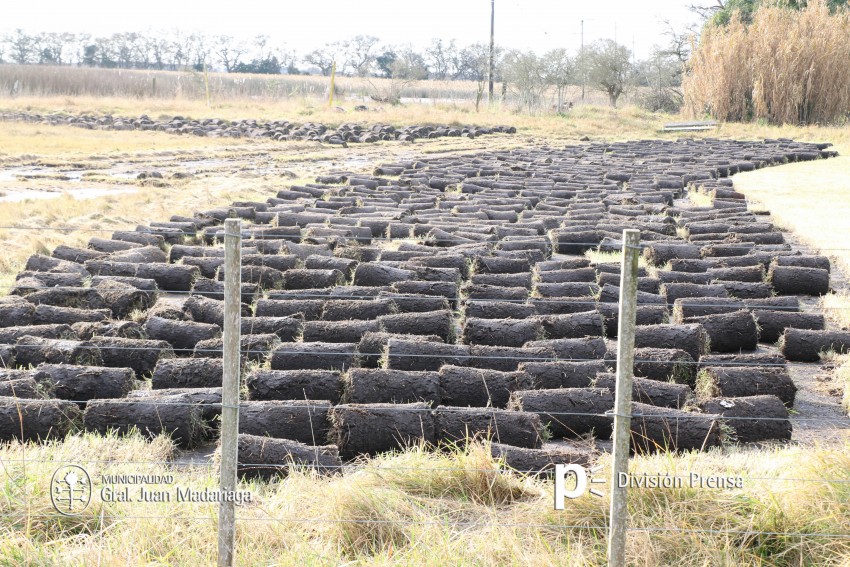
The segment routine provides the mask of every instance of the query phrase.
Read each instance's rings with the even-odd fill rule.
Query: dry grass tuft
[[[850,12],[842,8],[832,15],[825,0],[812,0],[800,12],[778,4],[761,6],[755,13],[752,24],[746,26],[737,15],[727,26],[708,26],[703,32],[699,46],[689,64],[689,73],[683,83],[686,111],[693,116],[708,114],[723,120],[739,121],[760,118],[779,124],[833,123],[846,120],[850,106],[850,59],[846,56],[850,50]]]
[[[552,480],[525,477],[504,470],[490,457],[487,445],[476,445],[433,453],[418,447],[376,457],[343,474],[323,478],[303,469],[273,482],[252,481],[239,487],[253,493],[255,502],[237,507],[237,563],[242,564],[308,565],[349,564],[402,565],[472,564],[477,565],[597,565],[605,561],[608,498],[584,497],[568,501],[565,511],[552,509]],[[675,489],[630,489],[628,557],[629,565],[835,565],[850,560],[850,540],[815,534],[850,534],[850,445],[827,447],[728,448],[723,451],[635,457],[631,462],[632,475],[665,474],[686,479],[691,474],[745,477],[742,487],[720,490],[685,485]],[[168,503],[100,503],[101,474],[173,474],[175,486],[200,489],[216,487],[216,467],[180,466],[163,462],[173,455],[171,445],[164,437],[149,442],[134,434],[124,438],[85,434],[42,446],[16,443],[0,445],[0,470],[5,480],[0,486],[0,564],[215,564],[216,504]],[[71,520],[52,517],[47,486],[59,462],[85,463],[95,482],[96,493],[88,513]],[[804,537],[763,534],[758,532],[787,532],[810,534]],[[609,456],[604,456],[600,476],[609,476]]]

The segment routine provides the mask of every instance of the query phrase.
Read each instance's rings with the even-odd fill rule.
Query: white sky
[[[4,0],[0,17],[0,32],[20,28],[30,32],[61,31],[107,35],[114,32],[153,29],[200,31],[213,35],[225,34],[248,38],[261,34],[270,35],[273,44],[282,44],[303,54],[328,42],[346,39],[358,34],[373,35],[390,44],[410,43],[421,49],[433,38],[456,39],[459,45],[489,41],[490,0],[246,0],[219,2],[212,0],[77,0]],[[496,0],[496,44],[509,48],[531,49],[540,53],[555,47],[565,47],[574,51],[580,47],[580,23],[583,18],[586,44],[601,38],[616,39],[631,49],[633,44],[638,58],[647,56],[653,44],[663,44],[664,18],[678,24],[694,22],[695,16],[686,9],[689,0]]]

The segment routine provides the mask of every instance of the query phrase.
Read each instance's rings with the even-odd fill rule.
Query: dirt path
[[[819,189],[811,192],[802,190],[803,178],[808,178],[812,188],[828,184],[836,168],[842,169],[850,164],[850,158],[837,158],[832,160],[786,165],[733,176],[735,189],[747,195],[748,199],[755,193],[758,203],[771,211],[771,220],[786,230],[785,239],[794,249],[806,254],[817,254],[821,250],[832,245],[834,234],[827,226],[832,226],[839,234],[845,227],[830,220],[833,214],[840,214],[847,202],[828,212],[835,203],[819,199],[824,195]],[[789,373],[798,389],[795,400],[793,417],[793,440],[802,443],[816,443],[844,442],[850,439],[850,419],[842,406],[843,386],[835,377],[836,363],[826,362],[820,364],[788,363]],[[831,289],[836,292],[848,292],[848,279],[842,268],[850,265],[846,260],[850,255],[850,251],[823,250],[823,254],[831,256],[833,265],[830,281]],[[822,312],[819,298],[799,296],[803,312]],[[811,209],[816,209],[824,213],[823,223],[814,222]],[[838,328],[834,317],[827,316],[827,328]],[[850,200],[850,182],[845,186]],[[823,171],[825,176],[821,182],[818,171]],[[847,228],[846,216],[842,225]],[[791,213],[795,208],[799,214]],[[776,350],[770,346],[765,350]]]

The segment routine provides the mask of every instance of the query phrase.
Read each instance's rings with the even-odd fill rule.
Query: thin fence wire
[[[275,462],[271,463],[253,462],[238,462],[238,464],[247,468],[258,467],[274,467],[282,471],[290,469],[299,470],[321,469],[371,473],[379,474],[383,471],[440,471],[449,472],[454,471],[500,473],[509,472],[521,474],[535,474],[541,472],[540,469],[529,469],[501,468],[496,460],[492,468],[429,466],[402,466],[379,464],[363,464],[321,465],[306,463],[297,463]],[[139,464],[162,465],[182,469],[217,467],[217,463],[211,461],[151,460],[68,459],[6,459],[0,459],[0,467],[8,463],[69,464],[90,463],[104,465],[116,465]],[[835,479],[830,478],[771,477],[743,476],[734,475],[744,481],[773,482],[803,482],[837,484],[850,484],[850,478]],[[664,474],[664,478],[687,480],[692,478],[688,475]],[[127,476],[145,477],[148,473],[131,473]],[[705,472],[699,473],[694,472],[705,476]],[[556,464],[554,460],[550,464]]]
[[[242,245],[250,246],[250,241],[281,241],[299,244],[291,239],[311,238],[360,242],[409,242],[413,240],[436,244],[498,244],[503,241],[495,239],[484,239],[476,240],[468,238],[449,239],[442,237],[417,236],[413,235],[402,237],[377,237],[371,236],[310,234],[308,229],[304,229],[303,234],[257,235],[248,230],[241,235],[245,240]],[[638,248],[642,250],[651,249],[654,245],[705,246],[721,245],[728,249],[738,249],[746,254],[752,251],[767,251],[758,249],[759,244],[755,243],[748,245],[744,242],[713,242],[674,240],[664,240],[654,243],[641,244]],[[104,233],[127,232],[129,230],[109,229],[99,229],[79,227],[36,227],[0,226],[0,230],[26,230],[39,231],[52,230],[62,232],[100,232]],[[205,232],[180,232],[158,231],[153,227],[148,231],[132,231],[141,234],[165,236],[202,238],[215,240],[226,235],[223,231]],[[568,240],[563,242],[564,246],[594,249],[604,248],[613,249],[623,249],[623,242],[611,241],[577,242]],[[547,235],[532,235],[522,240],[549,242]],[[822,252],[848,252],[850,248],[817,248]],[[716,259],[722,261],[723,256],[711,256],[702,259]],[[272,231],[280,227],[266,227]],[[327,226],[331,230],[337,227]],[[449,252],[452,247],[445,247]],[[411,228],[418,225],[410,224]],[[345,230],[341,226],[338,230]],[[264,227],[258,227],[259,231]]]
[[[568,524],[521,522],[458,521],[441,521],[404,519],[370,519],[322,518],[244,517],[236,517],[236,522],[260,522],[330,524],[395,525],[409,525],[477,528],[494,528],[498,527],[513,528],[608,531],[608,526],[577,524]],[[628,531],[639,532],[659,532],[698,533],[716,535],[736,535],[753,537],[757,536],[850,539],[850,534],[825,532],[797,532],[742,530],[729,530],[659,526],[657,527],[627,527]],[[97,517],[119,520],[140,519],[169,519],[173,521],[217,521],[217,516],[132,515],[106,514],[100,513]],[[69,518],[63,514],[34,513],[22,512],[15,514],[0,514],[0,517],[21,518]]]
[[[586,311],[594,311],[601,305],[611,307],[620,305],[618,301],[586,300],[587,296],[533,297],[518,299],[491,297],[473,297],[379,292],[373,295],[298,292],[300,290],[290,290],[263,288],[264,297],[259,297],[259,292],[250,294],[256,297],[255,301],[285,301],[291,299],[327,299],[340,301],[353,300],[364,301],[430,299],[444,299],[449,302],[464,305],[472,303],[489,302],[508,303],[520,305],[548,304],[574,306],[585,305],[593,308]],[[818,306],[804,312],[804,305],[788,306],[753,303],[752,299],[738,300],[727,298],[719,299],[729,299],[729,303],[703,303],[686,301],[681,303],[649,302],[639,302],[639,307],[663,307],[669,309],[681,306],[689,308],[723,309],[734,308],[751,311],[757,310],[812,314],[818,311],[849,311],[850,307],[828,306]],[[0,289],[19,290],[23,292],[54,291],[99,291],[97,285],[91,286],[35,285],[25,283],[16,285],[0,285]],[[170,290],[133,288],[132,293],[152,295],[165,294],[197,296],[199,297],[222,296],[225,291],[205,290]],[[556,282],[554,283],[588,284],[588,295],[594,295],[592,285],[600,285],[595,282]],[[421,283],[447,284],[456,285],[456,282],[434,281]],[[108,280],[112,278],[128,278],[136,276],[98,276]],[[780,297],[797,297],[795,296],[774,296],[765,300]],[[25,299],[28,293],[18,296]],[[560,314],[543,314],[539,317]],[[38,272],[31,278],[38,279]],[[575,313],[563,313],[560,315],[567,315]],[[701,298],[683,298],[697,300]],[[43,274],[52,275],[48,271]],[[49,308],[53,305],[45,303]]]
[[[565,363],[586,362],[613,362],[615,358],[572,358],[552,356],[524,356],[520,354],[504,355],[469,354],[440,352],[436,354],[348,351],[311,351],[309,345],[347,344],[354,345],[358,343],[294,342],[280,344],[287,345],[305,345],[304,349],[284,350],[279,347],[274,347],[267,350],[240,349],[240,354],[256,354],[266,356],[273,354],[281,355],[286,354],[310,356],[342,356],[356,358],[364,356],[371,357],[386,355],[390,359],[419,358],[437,358],[443,360],[507,360],[523,362],[561,362]],[[206,348],[184,349],[155,346],[137,346],[99,345],[91,344],[89,340],[65,339],[50,339],[28,336],[34,339],[70,343],[77,343],[76,347],[83,353],[90,350],[117,351],[152,351],[187,354],[221,354],[221,349]],[[820,362],[763,362],[678,360],[635,359],[635,363],[647,364],[696,366],[709,367],[720,366],[743,367],[803,367],[810,368]],[[44,345],[36,344],[17,343],[8,345],[17,349],[41,349]],[[482,345],[471,345],[473,347],[514,349],[518,350],[541,347],[546,348],[544,344],[531,347],[506,347]],[[165,342],[152,339],[127,339],[120,337],[101,337],[96,338],[150,342]],[[470,345],[450,344],[438,342],[426,342],[425,345],[437,345],[443,347],[469,347]],[[601,337],[584,337],[577,339],[549,339],[553,341],[580,341],[586,339],[605,340]],[[496,369],[468,367],[484,371]],[[0,372],[11,369],[0,366]],[[355,364],[351,363],[348,368],[358,368]],[[333,366],[319,370],[334,370]],[[410,335],[414,342],[418,335]],[[296,370],[298,369],[272,369],[270,370]],[[537,341],[545,344],[546,340]]]
[[[289,407],[310,412],[316,410],[315,415],[331,411],[335,408],[350,406],[368,409],[368,404],[312,405],[306,402],[320,400],[242,400],[239,406],[226,405],[219,402],[180,402],[158,399],[156,393],[161,390],[144,390],[152,393],[150,397],[126,398],[106,398],[94,399],[99,402],[107,402],[111,405],[147,405],[171,407],[244,408],[246,404],[271,402],[281,407]],[[724,416],[720,414],[686,412],[686,415],[650,414],[634,413],[626,416],[632,418],[646,418],[675,422],[686,420],[702,419],[714,421],[799,422],[812,422],[845,423],[850,429],[850,417],[822,417],[804,418],[793,415],[781,417]],[[459,406],[407,407],[403,404],[390,404],[398,407],[379,407],[380,413],[395,413],[468,412],[479,414],[492,414],[495,418],[517,410],[481,406]],[[616,415],[610,411],[602,412],[574,412],[551,410],[523,410],[524,413],[534,413],[547,416],[612,417]],[[89,401],[49,399],[33,399],[17,398],[22,402],[33,401],[61,401],[85,406]],[[723,398],[733,400],[738,398]]]

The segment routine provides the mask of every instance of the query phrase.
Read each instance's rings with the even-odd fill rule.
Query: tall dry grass
[[[238,565],[417,565],[540,566],[605,564],[606,542],[608,499],[588,496],[569,501],[565,510],[554,511],[552,479],[527,478],[506,470],[491,458],[488,447],[475,444],[451,451],[434,452],[418,447],[374,457],[356,469],[324,479],[301,469],[278,481],[240,483],[239,490],[250,490],[255,502],[238,507],[236,553]],[[746,476],[742,488],[720,490],[686,486],[668,489],[630,489],[627,564],[639,567],[729,565],[847,565],[850,560],[850,524],[850,444],[827,447],[788,446],[635,457],[630,461],[631,474]],[[175,456],[169,440],[160,436],[149,443],[136,433],[123,437],[83,433],[45,444],[3,443],[0,451],[0,565],[214,565],[216,558],[216,505],[206,503],[133,501],[139,487],[131,486],[131,502],[103,502],[103,475],[139,474],[174,475],[174,485],[149,485],[149,490],[212,489],[217,485],[216,466],[180,466],[163,461]],[[94,481],[92,505],[80,516],[60,518],[50,506],[50,477],[60,464],[84,465]],[[610,475],[610,458],[601,458],[602,478]]]
[[[167,71],[112,69],[64,66],[0,64],[0,99],[13,100],[36,97],[79,97],[117,98],[154,101],[206,101],[207,97],[204,74],[196,71]],[[328,102],[329,78],[320,76],[208,73],[210,99],[215,104],[230,101],[273,101],[310,99]],[[382,78],[336,77],[334,101],[360,101],[374,106],[371,96],[385,97],[396,88],[402,103],[451,104],[474,105],[478,86],[475,81],[424,80],[401,84]],[[571,85],[562,93],[565,103],[571,102],[578,106],[589,105],[608,106],[606,94],[589,88],[582,99],[580,85]],[[547,88],[544,93],[543,107],[554,113],[553,105],[557,101],[555,88]],[[518,98],[508,90],[504,98],[497,96],[499,105],[519,109]],[[645,92],[643,87],[621,97],[626,105],[633,103]],[[496,84],[496,93],[502,93],[502,84]]]
[[[0,64],[0,94],[20,96],[83,96],[206,100],[206,87],[203,73],[194,71],[167,71],[110,69],[87,67]],[[219,73],[208,73],[208,79],[211,99],[256,98],[275,99],[328,96],[329,78],[320,76]],[[438,81],[430,80],[406,84],[401,91],[401,97],[473,101],[478,87],[474,81]],[[390,80],[377,78],[337,77],[335,84],[335,95],[350,98],[363,98],[386,91]]]
[[[716,118],[729,121],[764,119],[777,124],[842,123],[850,116],[850,10],[841,9],[831,13],[824,0],[813,0],[801,11],[775,4],[766,5],[758,9],[750,25],[743,24],[738,13],[727,26],[708,25],[689,64],[689,71],[683,83],[686,112],[693,116],[708,114]]]

